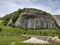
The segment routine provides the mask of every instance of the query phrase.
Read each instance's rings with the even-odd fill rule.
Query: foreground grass
[[[0,36],[0,45],[60,45],[58,44],[52,44],[54,43],[50,44],[37,44],[27,43],[23,43],[21,42],[30,38],[24,37],[16,36],[18,37],[14,36]]]
[[[37,44],[25,43],[17,43],[14,45],[60,45],[58,44]]]
[[[37,44],[25,43],[14,43],[16,44],[8,43],[2,43],[4,44],[1,43],[0,45],[60,45],[60,44]]]
[[[14,42],[19,43],[24,40],[27,40],[29,38],[17,36],[0,36],[0,45],[9,45]]]

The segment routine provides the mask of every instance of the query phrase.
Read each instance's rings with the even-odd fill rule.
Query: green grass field
[[[55,44],[36,44],[26,43],[22,43],[22,41],[29,39],[26,37],[14,36],[0,36],[0,45],[57,45]]]
[[[0,36],[0,45],[12,45],[13,42],[18,43],[19,43],[24,40],[29,39],[25,37],[15,36]]]

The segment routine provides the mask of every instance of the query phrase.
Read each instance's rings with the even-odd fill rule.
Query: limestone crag
[[[51,15],[44,14],[43,12],[39,12],[38,10],[30,9],[26,9],[21,15],[16,22],[15,25],[18,27],[26,29],[57,29],[56,21],[55,23],[54,20],[51,19],[53,19]],[[50,18],[50,16],[51,16],[51,17]]]

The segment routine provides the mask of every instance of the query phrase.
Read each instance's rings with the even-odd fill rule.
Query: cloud
[[[59,15],[60,13],[60,8],[56,10],[57,11],[53,13],[56,15]]]
[[[60,0],[0,0],[0,17],[6,15],[4,14],[10,13],[16,10],[18,10],[18,8],[35,8],[43,10],[52,14],[60,14],[60,7],[59,9],[60,5]]]
[[[0,4],[0,17],[5,15],[6,14],[10,13],[18,9],[20,7],[15,3],[7,1],[1,1]]]

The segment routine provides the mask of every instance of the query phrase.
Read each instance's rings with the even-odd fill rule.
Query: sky
[[[60,0],[0,0],[0,17],[6,16],[5,15],[13,12],[19,9],[19,8],[23,9],[24,8],[34,8],[42,10],[52,14],[53,15],[60,15]]]

